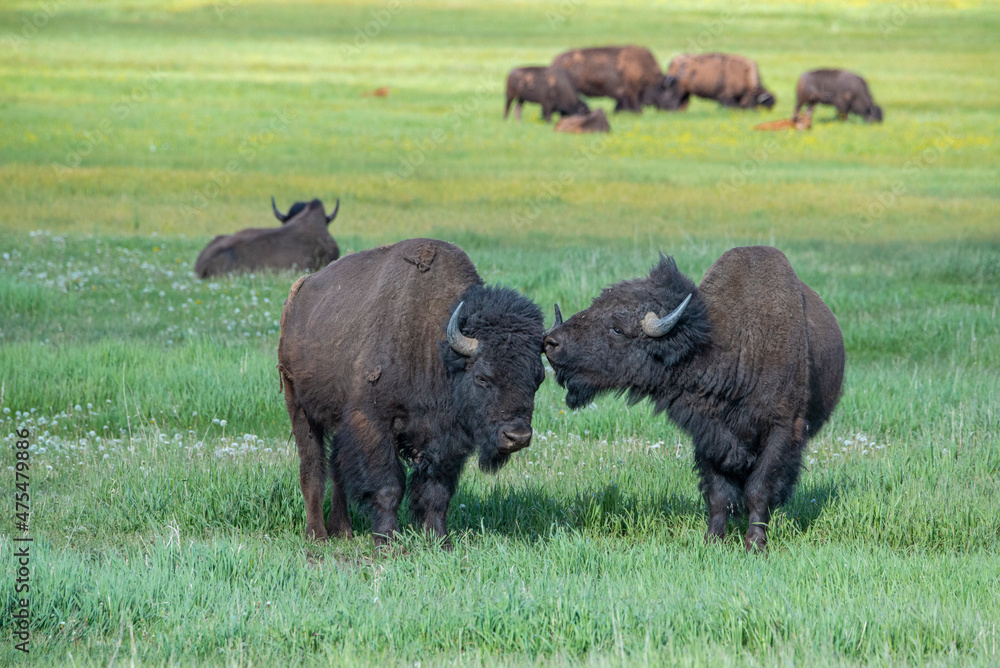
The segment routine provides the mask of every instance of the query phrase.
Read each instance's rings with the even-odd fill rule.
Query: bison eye
[[[617,327],[612,327],[611,332],[617,336],[623,336],[624,334],[623,330],[621,328]]]
[[[476,374],[475,378],[475,382],[480,386],[485,388],[490,386],[490,379],[482,374]]]

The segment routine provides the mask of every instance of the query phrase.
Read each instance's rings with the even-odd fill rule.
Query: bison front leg
[[[341,538],[349,539],[353,537],[353,530],[348,510],[346,491],[339,471],[335,462],[332,462],[332,471],[331,509],[327,521],[326,528],[329,535]]]
[[[410,508],[414,521],[427,532],[438,538],[447,538],[446,518],[450,502],[457,485],[458,472],[444,476],[431,476],[419,466],[412,474],[410,484]],[[451,549],[450,541],[445,540],[444,545],[445,549]]]
[[[730,515],[734,514],[740,503],[742,487],[741,482],[742,476],[749,467],[747,450],[727,428],[717,424],[714,428],[708,429],[695,440],[695,455],[696,467],[701,477],[699,486],[708,506],[709,520],[706,541],[722,540],[726,535],[726,524]]]

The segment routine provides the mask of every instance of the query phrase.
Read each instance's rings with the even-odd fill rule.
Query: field
[[[0,14],[0,488],[0,640],[0,665],[146,665],[996,665],[1000,660],[1000,177],[999,6],[992,2],[629,2],[569,0],[542,2],[151,0],[5,2]],[[739,521],[723,545],[705,545],[706,514],[692,467],[691,440],[647,406],[610,396],[571,412],[551,373],[536,397],[534,442],[495,476],[469,465],[450,508],[451,553],[410,529],[390,555],[375,550],[366,518],[354,509],[355,539],[307,542],[297,457],[275,371],[279,310],[297,273],[256,274],[200,282],[190,271],[199,250],[216,234],[273,224],[268,198],[283,208],[313,197],[342,204],[331,231],[346,253],[419,235],[447,239],[465,248],[487,282],[516,287],[541,305],[550,324],[553,301],[568,315],[582,309],[606,284],[645,274],[663,251],[697,282],[719,254],[738,244],[775,244],[837,315],[849,354],[844,395],[830,423],[807,447],[805,471],[792,500],[773,517],[767,556],[743,554]],[[607,137],[555,134],[530,104],[521,123],[501,119],[504,76],[512,66],[546,62],[569,47],[625,42],[648,45],[663,64],[684,51],[729,51],[751,56],[779,102],[773,112],[737,112],[697,99],[684,114],[612,115]],[[882,125],[831,122],[833,108],[819,108],[810,132],[756,133],[754,124],[791,115],[797,74],[824,65],[863,72],[886,116]],[[15,516],[17,432],[30,432],[30,531]],[[30,536],[30,592],[17,593],[19,537]],[[15,649],[22,597],[30,596],[30,656]],[[389,85],[387,99],[361,95]]]

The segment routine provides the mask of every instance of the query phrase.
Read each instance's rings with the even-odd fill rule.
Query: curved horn
[[[465,302],[460,302],[453,313],[449,322],[447,329],[447,339],[450,345],[455,352],[466,357],[471,357],[477,350],[479,343],[477,339],[468,337],[462,334],[459,328],[458,322],[459,314]]]
[[[271,199],[273,212],[276,218],[283,223],[288,220],[288,214],[281,214],[279,210],[277,209],[274,197],[272,195]]]
[[[663,336],[670,331],[680,318],[691,299],[692,295],[690,293],[681,304],[672,312],[663,318],[658,318],[654,312],[648,312],[643,319],[642,324],[643,333],[652,338],[658,338]]]
[[[546,336],[550,333],[555,329],[563,324],[563,318],[559,306],[556,302],[554,305],[555,313],[555,319],[554,323],[552,327],[545,331],[543,336]]]
[[[329,224],[336,216],[339,210],[340,201],[338,197],[336,203],[335,208],[331,215],[326,218],[326,223]]]

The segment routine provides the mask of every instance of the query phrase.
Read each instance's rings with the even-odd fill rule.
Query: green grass
[[[1000,97],[995,86],[1000,11],[991,3],[622,3],[406,3],[370,43],[352,51],[354,33],[389,3],[65,1],[9,3],[0,11],[0,420],[6,491],[0,493],[0,563],[14,563],[14,430],[31,430],[32,662],[40,664],[421,665],[712,665],[996,664],[1000,641],[1000,501],[1000,328]],[[646,273],[662,249],[697,281],[722,251],[746,242],[776,244],[838,316],[849,352],[844,396],[830,423],[806,450],[807,469],[791,501],[774,515],[767,556],[743,555],[738,521],[722,546],[704,545],[705,514],[693,470],[690,441],[664,418],[610,396],[571,412],[551,375],[536,396],[535,441],[495,477],[467,469],[448,515],[455,549],[449,554],[409,532],[392,555],[375,553],[366,519],[355,511],[355,540],[307,543],[295,454],[276,374],[277,322],[292,272],[199,281],[190,272],[197,253],[214,234],[273,223],[266,200],[273,193],[282,207],[313,196],[343,201],[332,231],[346,253],[420,234],[452,240],[466,249],[487,281],[519,288],[550,312],[556,300],[567,314],[586,307],[604,285]],[[514,65],[546,62],[566,47],[618,42],[647,44],[662,61],[689,49],[741,52],[756,59],[779,104],[774,114],[727,111],[699,100],[685,113],[614,116],[608,137],[557,135],[529,105],[523,123],[501,120],[503,75]],[[755,133],[754,124],[790,114],[797,74],[824,65],[863,72],[887,115],[884,125],[817,123],[809,133]],[[0,576],[0,664],[26,660],[13,647],[14,579]],[[51,14],[34,37],[12,40],[39,11]],[[385,100],[360,96],[379,85],[393,89]]]

